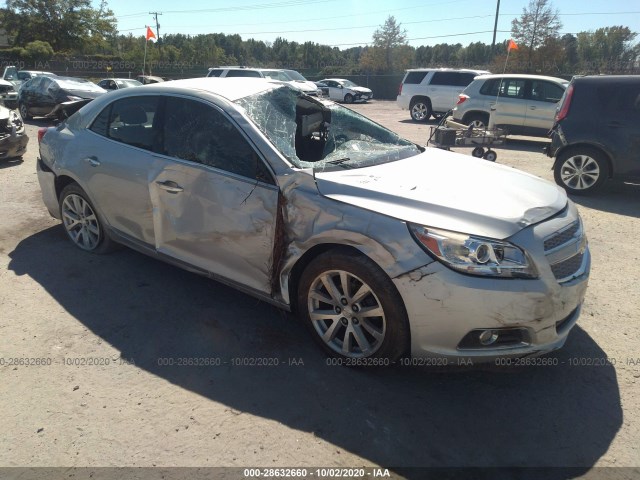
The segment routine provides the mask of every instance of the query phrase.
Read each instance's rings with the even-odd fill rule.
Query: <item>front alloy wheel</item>
[[[349,357],[369,357],[381,347],[386,331],[386,317],[379,299],[368,285],[355,275],[342,270],[332,270],[320,274],[312,283],[308,298],[308,311],[313,327],[326,345],[336,353]]]
[[[400,358],[409,349],[409,324],[403,301],[394,284],[383,270],[369,258],[347,248],[340,247],[321,254],[311,261],[303,271],[297,286],[297,311],[304,320],[315,339],[328,354],[334,357],[349,359],[375,358],[388,360],[388,364]]]
[[[554,175],[556,182],[570,193],[578,195],[591,193],[601,187],[608,175],[608,166],[602,154],[596,150],[590,149],[570,152],[559,157],[555,168]]]

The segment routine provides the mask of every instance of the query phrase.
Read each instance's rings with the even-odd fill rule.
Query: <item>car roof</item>
[[[486,70],[468,69],[444,68],[432,68],[424,67],[426,68],[421,68],[407,69],[406,72],[414,72],[433,71],[452,72],[473,73],[480,74],[478,73],[489,74],[492,73]]]
[[[144,90],[134,89],[138,92],[142,91],[146,92],[167,93],[171,92],[176,93],[182,92],[186,93],[197,91],[214,94],[233,102],[238,99],[265,91],[272,90],[284,84],[280,83],[275,83],[266,79],[258,78],[238,78],[234,77],[232,82],[227,78],[209,77],[198,78],[179,80],[148,85],[143,86]]]
[[[581,83],[583,82],[594,83],[610,83],[614,82],[619,83],[636,83],[640,82],[640,75],[590,75],[588,76],[577,76],[572,79],[575,83],[577,81]]]
[[[557,77],[539,75],[529,74],[489,74],[487,75],[479,75],[477,79],[488,80],[486,79],[503,78],[530,79],[546,80],[554,82],[564,83],[568,83],[568,80]]]

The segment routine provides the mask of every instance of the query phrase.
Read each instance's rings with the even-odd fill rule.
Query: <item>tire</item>
[[[478,146],[479,147],[475,147],[472,151],[472,156],[473,156],[477,158],[483,158],[485,152],[483,148]]]
[[[19,106],[19,112],[23,120],[31,120],[33,117],[28,113],[28,109],[24,103],[20,103]]]
[[[562,153],[558,156],[554,165],[554,178],[557,184],[564,188],[569,194],[578,195],[586,195],[595,192],[602,187],[609,175],[609,165],[606,157],[603,152],[594,148],[585,146],[569,149]]]
[[[475,128],[479,128],[486,129],[489,123],[489,119],[488,115],[481,113],[473,113],[465,116],[465,122],[466,124]]]
[[[407,316],[403,301],[389,277],[369,258],[341,249],[336,249],[324,253],[312,260],[301,276],[297,291],[297,303],[298,311],[314,338],[331,357],[346,359],[379,358],[394,362],[408,350],[410,336]]]
[[[65,232],[74,245],[83,250],[91,253],[100,254],[108,253],[114,250],[116,246],[107,233],[104,227],[104,223],[86,194],[79,185],[72,183],[64,188],[59,198],[60,214]]]
[[[410,107],[410,113],[411,117],[414,121],[421,122],[425,122],[429,120],[432,114],[432,107],[430,102],[428,99],[418,98],[420,99],[412,100]]]
[[[497,155],[495,151],[489,150],[481,157],[484,159],[488,161],[495,162],[497,158]]]
[[[348,104],[352,104],[354,102],[354,98],[352,94],[347,93],[344,98],[344,102]]]

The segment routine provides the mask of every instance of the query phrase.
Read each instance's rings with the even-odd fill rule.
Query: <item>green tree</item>
[[[57,51],[80,50],[88,43],[105,40],[114,37],[116,30],[116,21],[112,11],[108,7],[105,0],[101,0],[99,8],[93,8],[90,0],[8,0],[1,19],[9,35],[13,37],[15,45],[25,45],[30,42],[41,40],[46,40]]]
[[[373,47],[368,49],[362,54],[361,61],[361,65],[365,70],[380,73],[390,73],[406,68],[406,49],[401,48],[407,46],[406,35],[406,30],[401,28],[401,24],[397,23],[395,17],[389,16],[383,25],[374,32],[373,37]]]
[[[53,49],[49,43],[37,40],[29,43],[25,46],[25,54],[28,58],[37,59],[48,58],[52,57],[54,53]]]
[[[527,51],[527,62],[530,66],[533,51],[544,44],[551,37],[557,37],[562,24],[558,17],[558,11],[553,9],[547,0],[530,0],[528,6],[523,8],[523,12],[520,18],[512,19],[512,24],[511,33],[517,44],[526,47]]]

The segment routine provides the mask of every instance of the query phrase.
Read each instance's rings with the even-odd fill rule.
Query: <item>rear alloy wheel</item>
[[[354,102],[354,98],[352,94],[347,93],[344,98],[344,102],[348,104],[352,104]]]
[[[309,264],[303,273],[298,290],[298,309],[317,342],[333,357],[349,359],[384,358],[391,363],[406,352],[409,342],[409,331],[407,317],[402,300],[390,279],[375,263],[363,256],[358,256],[348,251],[335,250],[320,255]]]
[[[600,188],[608,177],[609,173],[608,163],[603,153],[593,148],[585,147],[573,149],[567,151],[558,156],[554,170],[554,176],[556,183],[564,188],[568,193],[576,195],[585,195],[594,192]]]
[[[28,114],[28,109],[24,103],[20,103],[19,106],[19,112],[23,120],[31,120],[32,118],[32,116]]]
[[[427,100],[420,99],[412,101],[410,106],[410,110],[411,118],[415,121],[422,122],[426,122],[431,117],[432,113],[432,108],[430,102]]]
[[[76,184],[70,184],[64,188],[60,196],[60,212],[66,234],[73,243],[79,248],[86,251],[94,253],[106,253],[112,250],[114,246],[113,243],[104,230],[103,225],[95,209],[89,200],[85,192]]]
[[[470,114],[465,118],[465,122],[468,126],[472,126],[473,128],[486,129],[488,126],[489,120],[486,115],[475,113],[477,114]]]

